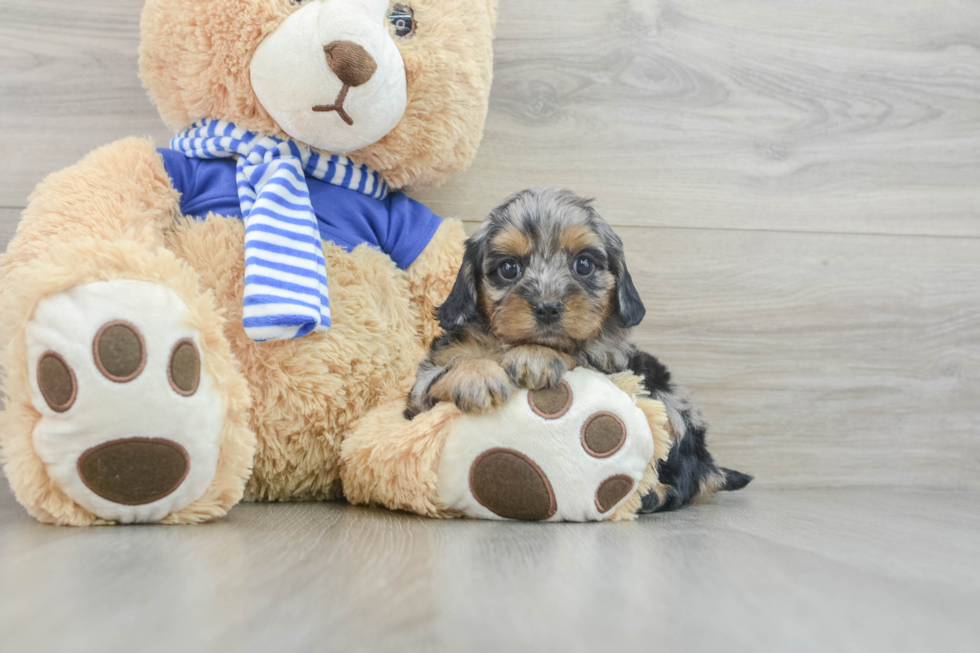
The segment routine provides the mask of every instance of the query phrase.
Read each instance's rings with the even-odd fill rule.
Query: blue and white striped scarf
[[[171,140],[171,148],[190,158],[213,159],[237,157],[237,186],[245,228],[245,277],[243,323],[246,334],[255,341],[297,338],[314,331],[323,332],[331,325],[326,271],[318,223],[312,207],[305,175],[360,192],[377,199],[384,199],[389,189],[378,173],[338,155],[322,156],[299,144],[248,132],[227,121],[204,119]]]

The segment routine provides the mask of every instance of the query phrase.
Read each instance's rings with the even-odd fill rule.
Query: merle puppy
[[[662,501],[652,494],[644,497],[641,512],[669,511],[724,490],[739,490],[753,477],[716,466],[705,445],[706,424],[684,389],[674,384],[667,369],[653,356],[639,350],[628,340],[629,330],[641,322],[646,311],[627,269],[622,242],[587,200],[565,189],[522,190],[497,207],[466,244],[462,267],[449,297],[436,313],[445,334],[433,342],[428,357],[420,366],[405,416],[410,419],[441,401],[453,401],[463,412],[483,412],[503,406],[515,386],[536,389],[557,386],[566,371],[579,365],[607,374],[629,370],[642,378],[647,391],[666,406],[673,443],[668,459],[659,466],[660,480],[671,488]]]

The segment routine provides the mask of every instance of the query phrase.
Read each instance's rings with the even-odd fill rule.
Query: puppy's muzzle
[[[560,321],[564,311],[564,306],[561,302],[551,301],[537,303],[533,307],[533,312],[536,319],[539,324],[545,326],[552,325]]]

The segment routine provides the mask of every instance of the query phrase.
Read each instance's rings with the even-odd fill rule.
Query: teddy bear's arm
[[[454,283],[462,261],[463,245],[466,236],[461,221],[448,219],[442,222],[429,244],[406,271],[409,284],[410,299],[416,308],[419,321],[419,333],[423,346],[428,348],[433,339],[438,336],[441,330],[434,316],[435,310],[447,297]]]

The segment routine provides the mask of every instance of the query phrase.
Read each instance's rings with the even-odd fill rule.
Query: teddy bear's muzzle
[[[154,502],[172,493],[181,485],[190,470],[190,460],[187,452],[180,444],[164,438],[147,438],[134,437],[109,441],[84,451],[78,458],[77,471],[84,484],[93,492],[106,500],[123,505],[142,505]]]
[[[303,3],[259,43],[249,64],[251,85],[257,99],[281,129],[293,140],[316,149],[336,153],[354,152],[377,142],[396,127],[405,113],[408,99],[405,63],[390,27],[389,0],[326,0]]]

